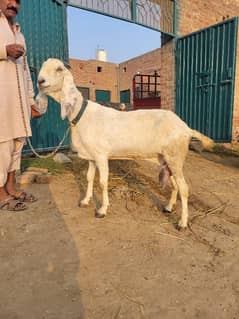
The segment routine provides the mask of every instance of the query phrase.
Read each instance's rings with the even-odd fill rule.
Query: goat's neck
[[[53,98],[53,99],[59,103],[60,103],[61,93],[59,91],[55,91],[55,92],[48,93],[47,95],[48,95]]]
[[[69,115],[67,116],[69,121],[71,121],[76,117],[80,110],[82,106],[83,102],[83,97],[81,93],[79,92],[77,88],[75,88],[75,96],[76,100],[71,111]],[[56,101],[60,104],[61,104],[61,92],[57,91],[47,94],[50,96]]]
[[[75,118],[78,114],[82,106],[83,102],[83,100],[84,100],[82,95],[76,87],[75,90],[75,96],[76,100],[75,102],[72,110],[68,116],[68,120],[71,121],[75,119]]]

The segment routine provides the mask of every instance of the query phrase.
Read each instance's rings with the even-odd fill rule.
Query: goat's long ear
[[[44,114],[47,110],[48,104],[48,97],[40,91],[39,92],[35,99],[35,108],[40,114]]]
[[[74,109],[74,106],[77,100],[75,92],[75,86],[72,75],[71,74],[68,70],[65,70],[64,78],[62,88],[60,101],[61,105],[61,117],[63,120],[66,116],[70,116]]]

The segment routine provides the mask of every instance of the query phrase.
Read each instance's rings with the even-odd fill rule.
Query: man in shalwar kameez
[[[24,202],[32,202],[36,200],[34,196],[25,192],[16,189],[15,182],[15,171],[20,169],[21,155],[22,150],[26,137],[31,135],[30,118],[41,115],[34,109],[34,94],[32,82],[26,58],[26,47],[24,37],[15,21],[20,5],[20,0],[0,0],[0,118],[1,122],[0,125],[0,209],[12,210],[16,211],[23,210],[27,208]]]

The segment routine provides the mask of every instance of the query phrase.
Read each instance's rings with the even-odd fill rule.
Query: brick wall
[[[161,71],[161,107],[164,109],[169,109],[175,111],[175,67],[174,46],[174,40],[171,40],[161,48],[161,64],[162,62]]]
[[[238,16],[239,12],[239,0],[203,0],[178,0],[178,27],[179,35],[184,35],[200,29],[205,28],[212,25],[220,22],[231,17]]]
[[[133,98],[132,93],[132,81],[135,74],[139,73],[152,75],[156,70],[158,74],[162,73],[160,72],[161,62],[161,51],[160,49],[156,49],[145,54],[134,58],[119,64],[119,79],[120,91],[130,89],[131,95],[131,103]]]
[[[118,103],[120,99],[119,92],[121,91],[130,89],[131,95],[131,103],[132,101],[132,83],[133,77],[138,71],[142,74],[153,74],[156,70],[160,75],[161,53],[160,49],[156,49],[145,54],[124,62],[118,65],[113,63],[94,60],[86,60],[70,59],[70,63],[75,83],[77,86],[89,88],[90,90],[90,99],[95,100],[95,90],[98,89],[111,91],[111,102]],[[97,67],[102,67],[101,72],[97,72]]]
[[[118,91],[117,68],[117,64],[113,63],[100,61],[96,60],[86,60],[70,59],[71,70],[74,78],[75,84],[80,87],[89,88],[90,98],[91,100],[95,100],[95,90],[109,90],[111,93],[111,102],[118,102]],[[101,68],[101,72],[97,72],[100,70],[97,68]]]
[[[199,0],[179,0],[178,2],[179,8],[178,13],[178,27],[179,35],[185,35],[194,31],[205,28],[212,25],[220,22],[226,19],[239,15],[239,0]],[[235,87],[234,109],[233,114],[233,139],[236,140],[239,132],[239,34],[238,37],[237,60]]]

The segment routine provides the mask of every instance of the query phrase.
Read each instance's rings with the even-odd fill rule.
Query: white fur
[[[141,110],[129,112],[122,112],[102,106],[90,100],[86,109],[81,119],[71,130],[73,147],[78,153],[79,157],[89,160],[89,167],[87,175],[88,186],[85,198],[80,203],[87,206],[92,196],[93,188],[93,183],[96,167],[99,169],[100,177],[100,184],[102,188],[103,196],[102,205],[97,212],[98,217],[102,217],[106,215],[108,204],[109,206],[108,191],[108,160],[115,158],[127,158],[131,159],[156,157],[165,161],[170,169],[173,189],[169,203],[166,207],[167,211],[171,211],[176,202],[178,190],[180,194],[182,205],[182,215],[178,226],[186,228],[188,220],[188,187],[183,175],[183,165],[187,154],[190,141],[193,136],[201,140],[204,146],[209,149],[213,146],[213,141],[196,131],[192,130],[173,112],[166,110]],[[64,66],[62,62],[56,59],[48,59],[43,65],[40,71],[38,79],[39,87],[41,94],[49,95],[61,104],[61,114],[62,118],[68,117],[69,121],[72,121],[78,113],[82,105],[83,99],[81,94],[75,86],[72,75]]]

